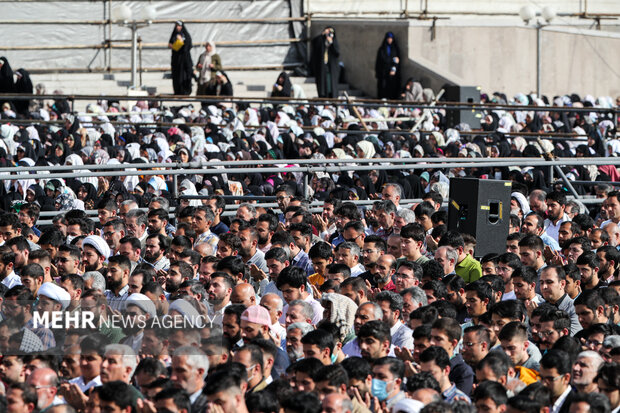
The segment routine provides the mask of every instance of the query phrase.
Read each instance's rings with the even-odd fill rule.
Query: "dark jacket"
[[[449,376],[450,381],[454,383],[458,389],[469,396],[472,392],[472,388],[474,380],[474,373],[471,367],[465,363],[461,355],[459,354],[450,359],[450,368],[451,368]]]

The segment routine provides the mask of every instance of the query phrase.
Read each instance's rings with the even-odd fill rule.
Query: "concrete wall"
[[[424,87],[431,87],[436,91],[445,83],[480,86],[484,92],[502,91],[512,96],[519,92],[529,93],[536,90],[536,29],[524,26],[460,25],[456,22],[438,23],[435,32],[435,38],[431,39],[431,23],[415,21],[346,20],[312,20],[313,36],[328,24],[334,26],[339,40],[342,60],[347,70],[348,83],[372,96],[376,94],[376,82],[374,76],[374,66],[377,50],[386,31],[394,32],[399,42],[403,63],[403,80],[410,76],[420,79]],[[542,50],[541,93],[548,95],[571,93],[616,96],[620,94],[620,36],[612,33],[578,29],[569,29],[548,27],[542,30]]]

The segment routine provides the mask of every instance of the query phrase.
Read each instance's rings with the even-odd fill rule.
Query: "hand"
[[[374,397],[374,413],[389,413],[389,409],[387,408],[386,401],[380,402],[379,401],[377,397]]]
[[[153,402],[143,399],[137,399],[136,401],[137,413],[157,413],[157,410]]]
[[[214,67],[214,66],[211,62],[209,65],[210,70],[211,69],[215,68]]]
[[[399,57],[394,57],[394,59],[393,59],[395,63],[399,63]]]
[[[259,268],[255,264],[251,264],[250,267],[250,274],[255,281],[259,282],[267,278],[267,274]]]
[[[546,261],[551,261],[555,256],[556,255],[552,249],[548,245],[544,247],[543,254]]]
[[[207,413],[225,413],[224,409],[219,405],[214,403],[209,402],[207,406]]]
[[[405,368],[405,376],[407,377],[411,377],[415,375],[420,373],[419,366],[415,363],[411,361],[406,361],[404,362]]]
[[[88,401],[88,397],[81,391],[77,384],[63,383],[61,386],[61,393],[67,402],[69,404],[77,410],[81,410],[85,409]]]
[[[278,231],[286,232],[288,231],[286,225],[284,223],[280,222],[278,224]]]
[[[357,387],[352,387],[353,395],[353,397],[357,400],[360,405],[364,406],[369,409],[370,409],[372,402],[371,397],[369,392],[365,394],[365,397],[362,397]]]
[[[532,300],[527,299],[524,303],[529,317],[531,317],[532,312],[538,307],[538,304]]]
[[[197,67],[199,70],[203,68],[203,66],[200,62],[199,64],[198,62]]]
[[[426,236],[426,244],[428,249],[432,251],[436,250],[438,247],[438,245],[434,238],[430,234]]]
[[[410,349],[409,349],[405,347],[395,347],[394,352],[396,357],[404,361],[413,361],[413,356]]]
[[[313,292],[313,296],[315,300],[319,301],[320,300],[322,296],[322,293],[315,284],[310,284],[311,288]]]
[[[319,214],[313,214],[312,219],[313,224],[316,228],[319,233],[321,233],[327,230],[328,224],[327,220],[326,220]]]

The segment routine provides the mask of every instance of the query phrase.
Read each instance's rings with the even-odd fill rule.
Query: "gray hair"
[[[153,198],[152,198],[149,204],[156,202],[160,204],[160,207],[168,212],[169,210],[169,200],[163,197],[155,197]]]
[[[290,325],[286,328],[287,332],[297,329],[301,330],[302,336],[303,336],[314,329],[312,325],[305,322],[297,322]]]
[[[182,346],[175,350],[173,356],[179,357],[182,356],[186,356],[187,358],[186,364],[196,370],[201,368],[204,372],[202,378],[206,379],[209,367],[209,361],[207,357],[204,352],[197,348],[193,346]]]
[[[415,212],[410,209],[402,209],[398,211],[397,211],[396,215],[404,219],[407,224],[415,222]]]
[[[352,402],[351,399],[347,398],[343,398],[341,401],[341,411],[344,412],[352,412],[354,411],[354,407]]]
[[[253,204],[249,203],[245,202],[247,203],[241,203],[238,208],[239,209],[243,207],[245,207],[251,215],[253,219],[257,217],[257,213],[256,208]]]
[[[311,305],[307,302],[303,300],[293,300],[293,301],[289,303],[289,307],[287,308],[290,308],[294,306],[298,306],[302,307],[302,313],[306,320],[307,319],[313,319],[314,315],[314,310]]]
[[[594,363],[593,367],[596,371],[604,362],[604,360],[599,353],[591,350],[586,350],[588,351],[584,351],[580,352],[577,356],[577,359],[584,358],[592,359]]]
[[[449,260],[454,260],[455,266],[458,262],[458,251],[454,248],[450,246],[443,246],[438,248],[439,249],[445,249],[446,258]]]
[[[410,294],[415,305],[416,304],[420,304],[423,306],[429,305],[428,304],[427,298],[425,293],[421,288],[417,287],[410,287],[400,292],[400,295],[404,297],[404,295],[409,294]]]
[[[356,243],[346,241],[348,242],[343,242],[338,245],[337,249],[346,249],[350,250],[350,253],[355,256],[360,257],[361,253],[361,249],[360,248]]]
[[[372,306],[375,319],[376,320],[382,320],[383,318],[383,311],[379,304],[375,302],[366,302],[359,305],[358,309],[362,307],[363,306]]]
[[[137,356],[134,350],[130,346],[121,344],[110,344],[105,347],[105,355],[111,354],[116,355],[122,356],[123,364],[124,367],[131,367],[130,377],[133,374],[137,366]]]
[[[121,206],[127,206],[131,209],[130,210],[139,208],[138,204],[133,200],[126,200],[121,203]]]
[[[89,272],[84,273],[83,277],[82,277],[84,281],[90,280],[92,278],[93,280],[92,289],[100,290],[103,294],[106,288],[106,282],[105,278],[100,272],[96,271],[87,271]]]
[[[401,198],[402,198],[402,195],[403,191],[401,185],[397,183],[388,183],[384,185],[384,188],[388,188],[390,187],[394,188],[395,191],[397,195]]]
[[[148,223],[148,219],[147,214],[144,210],[138,209],[131,209],[126,215],[126,219],[133,218],[131,219],[136,218],[136,222],[139,226],[143,225],[146,227]]]

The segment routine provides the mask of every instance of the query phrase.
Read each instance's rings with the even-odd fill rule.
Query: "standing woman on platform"
[[[400,64],[400,53],[398,45],[392,32],[387,32],[382,44],[378,50],[375,67],[375,75],[377,79],[377,95],[379,99],[385,98],[390,99],[397,99],[401,87]]]
[[[27,70],[20,68],[15,72],[17,79],[15,83],[15,92],[21,94],[28,94],[32,95],[34,90],[32,82],[29,74]],[[15,105],[17,113],[24,115],[27,115],[29,111],[30,100],[16,100]]]
[[[14,93],[15,89],[14,78],[14,74],[12,69],[6,57],[2,56],[0,59],[0,93]],[[0,97],[0,107],[4,102]]]
[[[193,65],[191,57],[192,39],[182,21],[177,21],[174,29],[170,38],[168,47],[172,50],[171,64],[174,95],[190,95],[192,86]]]
[[[331,98],[338,97],[339,63],[338,59],[340,54],[339,49],[338,42],[336,38],[335,30],[331,27],[327,27],[321,34],[313,39],[312,45],[311,66],[317,87],[318,96]]]

